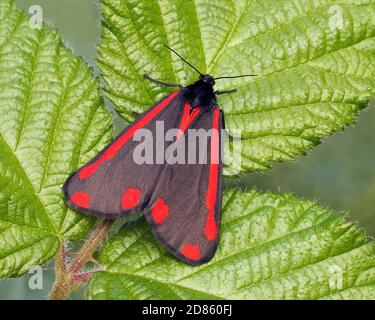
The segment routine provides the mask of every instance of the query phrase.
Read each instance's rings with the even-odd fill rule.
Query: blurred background
[[[263,191],[270,191],[280,193],[291,192],[303,198],[316,200],[322,205],[338,211],[348,212],[350,219],[358,222],[367,232],[371,236],[375,236],[375,142],[375,105],[374,100],[367,109],[361,113],[356,125],[334,135],[323,139],[323,143],[312,150],[308,156],[298,158],[297,161],[273,165],[273,169],[265,173],[245,175],[239,179],[226,181],[226,186],[239,186],[249,188],[255,187]],[[96,43],[100,42],[99,6],[96,0],[15,0],[18,6],[27,11],[31,5],[40,5],[43,9],[44,21],[51,26],[60,30],[65,44],[94,67],[96,55]],[[53,272],[45,272],[43,290],[30,290],[28,284],[30,274],[18,279],[0,280],[0,299],[45,299],[53,282]],[[79,292],[75,298],[81,298]]]

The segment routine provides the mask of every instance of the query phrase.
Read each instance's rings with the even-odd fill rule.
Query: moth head
[[[212,86],[216,85],[215,84],[215,81],[213,77],[211,75],[207,74],[202,74],[204,75],[201,75],[199,79],[203,82],[208,84]]]

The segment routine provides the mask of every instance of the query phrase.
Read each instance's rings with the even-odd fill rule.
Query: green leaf
[[[375,299],[375,242],[367,238],[364,232],[354,224],[345,221],[344,215],[322,208],[314,202],[301,200],[292,195],[262,194],[256,191],[242,192],[237,189],[232,189],[224,193],[222,228],[218,250],[214,258],[210,263],[197,267],[192,267],[178,261],[159,246],[144,222],[124,227],[118,236],[112,240],[102,249],[100,259],[106,271],[95,274],[89,285],[89,298],[94,299],[297,299]]]
[[[64,47],[58,34],[47,28],[40,30],[29,27],[29,16],[16,9],[13,0],[0,0],[0,185],[0,276],[18,276],[24,274],[33,264],[42,264],[54,256],[60,241],[64,239],[73,240],[79,238],[90,229],[94,220],[68,209],[64,203],[61,187],[68,175],[80,165],[88,161],[108,142],[112,135],[111,116],[105,109],[99,95],[99,85],[90,68],[80,59],[75,57],[72,52]]]
[[[107,83],[106,93],[122,117],[129,121],[133,119],[132,111],[142,112],[167,93],[167,89],[144,80],[141,74],[146,73],[158,79],[187,85],[197,80],[197,74],[161,45],[166,43],[176,50],[202,71],[216,76],[255,73],[260,77],[217,81],[216,87],[221,90],[237,87],[238,93],[219,97],[219,105],[225,111],[227,128],[243,130],[241,171],[253,171],[268,169],[271,161],[282,161],[294,159],[319,143],[319,139],[353,123],[358,113],[375,93],[375,0],[334,0],[279,1],[225,0],[220,2],[208,0],[102,0],[103,22],[103,42],[100,48],[99,66]]]

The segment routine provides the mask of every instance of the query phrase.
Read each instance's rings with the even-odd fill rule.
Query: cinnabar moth
[[[93,159],[70,176],[65,183],[63,188],[66,201],[69,207],[84,213],[109,219],[115,219],[122,216],[134,214],[143,210],[153,233],[166,249],[184,262],[194,265],[199,265],[210,261],[214,255],[218,244],[222,194],[221,129],[225,129],[223,114],[217,104],[216,95],[235,92],[235,89],[221,92],[212,90],[216,79],[252,76],[248,75],[214,78],[210,75],[201,73],[172,49],[167,47],[200,74],[199,78],[195,83],[185,87],[156,80],[144,74],[145,78],[159,84],[180,88],[154,105],[121,133]],[[136,164],[133,158],[133,152],[139,143],[132,138],[139,129],[147,129],[155,133],[156,121],[164,121],[164,130],[180,128],[185,136],[187,129],[198,129],[211,130],[206,150],[207,162],[202,164],[170,164],[166,163]],[[172,142],[164,141],[164,149],[173,143],[178,143],[178,137]],[[189,152],[189,145],[185,143],[185,151]],[[157,142],[154,133],[153,144]]]

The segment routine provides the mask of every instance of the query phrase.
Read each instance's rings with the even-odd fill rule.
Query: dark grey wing
[[[164,125],[164,130],[176,128],[182,116],[185,99],[180,92],[176,91],[152,107],[119,135],[102,151],[92,160],[74,173],[68,178],[63,187],[66,201],[71,208],[92,215],[108,218],[116,218],[120,216],[138,212],[144,208],[149,200],[165,163],[159,161],[159,165],[155,160],[155,147],[167,147],[171,142],[158,140],[156,132],[157,125]],[[151,163],[142,163],[146,158],[135,157],[135,153],[144,147],[152,151],[151,158]],[[151,132],[151,139],[140,141],[134,141],[135,134],[139,134],[141,129],[146,129],[143,133]]]
[[[158,180],[155,190],[145,211],[146,218],[154,234],[158,238],[168,251],[187,263],[195,265],[200,265],[212,259],[218,245],[222,194],[221,132],[223,125],[223,115],[217,106],[214,110],[203,112],[188,128],[199,130],[203,134],[203,130],[209,133],[206,145],[200,145],[201,139],[194,150],[191,143],[194,139],[194,132],[188,131],[185,135],[185,140],[181,139],[177,143],[183,144],[185,152],[185,161],[189,162],[189,155],[196,155],[190,158],[190,162],[202,156],[198,163],[184,163],[166,164]]]

